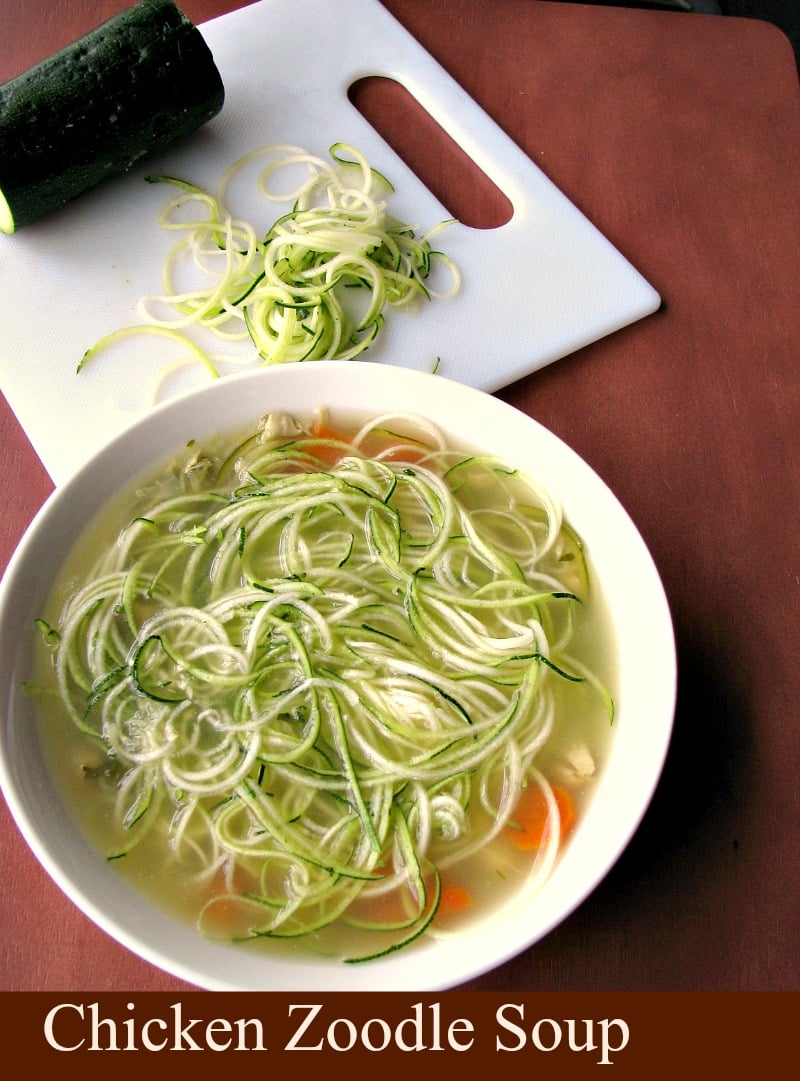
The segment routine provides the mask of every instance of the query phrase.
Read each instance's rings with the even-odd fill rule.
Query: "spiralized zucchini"
[[[394,190],[355,147],[336,142],[327,161],[299,147],[279,145],[265,147],[242,156],[225,172],[215,195],[185,180],[167,176],[149,176],[148,181],[176,185],[180,192],[163,207],[159,220],[163,228],[181,234],[168,254],[163,270],[163,291],[138,302],[142,324],[112,332],[85,353],[78,371],[98,352],[130,332],[145,333],[152,328],[171,332],[177,342],[193,327],[205,327],[225,341],[248,341],[254,346],[258,364],[272,364],[323,359],[351,359],[363,353],[381,332],[388,308],[399,309],[436,296],[454,295],[460,287],[460,272],[451,258],[430,246],[434,236],[448,221],[418,237],[414,227],[391,216],[385,199]],[[257,191],[269,201],[289,206],[263,235],[250,222],[233,217],[228,207],[230,186],[251,164],[265,160],[255,180]],[[198,362],[198,344],[189,338],[178,365]],[[444,269],[447,287],[435,291],[429,278],[436,263]],[[219,364],[206,352],[200,361],[212,376],[219,376]],[[297,186],[279,188],[284,174]]]
[[[194,449],[170,484],[162,480],[142,489],[136,515],[68,600],[54,625],[43,623],[62,705],[98,751],[92,773],[113,779],[118,859],[153,833],[208,886],[198,925],[216,935],[222,913],[235,938],[308,937],[339,919],[379,932],[375,947],[347,960],[362,960],[406,945],[432,927],[442,872],[476,853],[507,827],[523,784],[540,785],[552,806],[553,793],[537,767],[537,757],[554,729],[557,683],[595,681],[569,654],[575,619],[589,586],[583,552],[555,500],[504,462],[454,451],[432,425],[406,414],[375,418],[348,441],[317,427],[310,433],[292,418],[271,416],[221,460]],[[544,881],[558,854],[557,816],[530,874]],[[375,918],[367,902],[391,893],[402,900],[401,917]]]

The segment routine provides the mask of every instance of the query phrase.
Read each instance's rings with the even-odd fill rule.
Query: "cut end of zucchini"
[[[7,234],[13,234],[15,230],[15,223],[13,214],[4,195],[0,191],[0,231]]]

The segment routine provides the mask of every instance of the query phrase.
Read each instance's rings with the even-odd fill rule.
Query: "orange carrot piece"
[[[217,894],[210,899],[210,903],[206,911],[206,926],[217,935],[231,936],[242,932],[241,921],[241,905],[234,897],[221,894]]]
[[[459,886],[452,885],[443,887],[441,893],[438,910],[438,915],[446,915],[463,911],[471,907],[472,903],[472,897],[468,890]]]
[[[324,442],[312,448],[314,455],[327,465],[336,465],[347,452],[345,444],[349,445],[350,441],[348,437],[323,422],[318,422],[311,429],[311,435],[314,440],[331,441],[327,446]]]
[[[533,851],[539,848],[546,842],[550,828],[548,813],[548,805],[544,794],[539,784],[532,784],[522,791],[517,805],[513,813],[511,823],[506,827],[505,834],[517,848],[523,851]],[[574,824],[575,818],[575,807],[572,798],[565,788],[554,787],[553,791],[560,821],[560,842],[564,842]]]
[[[361,450],[368,455],[381,455],[385,461],[403,461],[412,464],[421,461],[429,451],[423,447],[416,448],[412,442],[388,432],[372,431],[368,436]],[[329,440],[347,444],[351,442],[350,437],[332,427],[324,421],[318,421],[310,428],[310,434],[314,439]],[[338,448],[315,448],[315,454],[325,460],[332,456],[332,465],[342,456]]]
[[[344,442],[350,442],[342,433],[323,422],[318,422],[313,425],[311,429],[311,435],[315,438],[336,440]]]

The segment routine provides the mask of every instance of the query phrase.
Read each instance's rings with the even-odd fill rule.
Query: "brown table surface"
[[[568,441],[614,489],[640,528],[663,577],[673,612],[679,657],[679,696],[673,744],[651,808],[621,860],[583,905],[544,941],[466,987],[491,991],[800,990],[800,470],[800,95],[794,55],[780,31],[759,20],[529,0],[385,0],[386,5],[657,288],[665,300],[661,311],[505,389],[500,394]],[[3,804],[0,814],[0,990],[178,991],[191,988],[133,956],[90,923],[54,886],[27,850]],[[0,0],[0,78],[9,78],[127,5],[121,0]],[[0,415],[4,512],[0,518],[0,566],[53,486],[4,400]],[[416,149],[428,163],[431,187],[449,180],[453,203],[491,217],[491,197],[462,181],[424,136]],[[227,0],[184,0],[181,7],[196,23],[240,5]]]

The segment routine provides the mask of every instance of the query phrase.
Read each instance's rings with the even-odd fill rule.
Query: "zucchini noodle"
[[[447,221],[418,237],[415,227],[390,216],[385,198],[394,189],[354,147],[337,142],[326,161],[300,148],[280,145],[265,147],[242,156],[225,171],[215,195],[183,179],[166,176],[148,176],[149,183],[169,183],[180,190],[163,208],[158,220],[164,229],[181,234],[164,260],[162,293],[141,298],[138,308],[141,323],[130,329],[142,335],[154,330],[185,339],[185,355],[162,373],[198,360],[212,377],[218,377],[218,363],[187,336],[190,329],[201,326],[227,342],[246,341],[254,348],[258,363],[265,365],[321,359],[351,359],[363,353],[381,332],[388,308],[401,309],[422,300],[455,295],[460,287],[460,272],[451,258],[431,246],[432,238]],[[232,182],[251,164],[266,159],[255,181],[256,192],[270,202],[284,202],[291,206],[262,234],[252,223],[233,217],[228,205]],[[120,331],[105,336],[83,355],[78,371],[100,351],[120,339]],[[440,264],[449,280],[445,288],[435,290],[430,279],[434,264]],[[294,176],[299,169],[304,179],[286,190],[275,187],[282,172]]]
[[[345,960],[366,960],[409,944],[434,926],[443,873],[485,849],[510,823],[523,786],[540,786],[552,811],[555,801],[538,759],[558,720],[557,687],[571,682],[604,693],[598,679],[569,655],[573,629],[589,587],[581,542],[564,523],[560,506],[540,486],[500,460],[457,451],[422,417],[389,414],[373,419],[349,438],[275,414],[221,453],[192,448],[168,473],[139,486],[134,515],[64,602],[57,621],[40,621],[62,707],[96,751],[89,773],[112,788],[115,843],[107,858],[120,859],[154,838],[204,886],[196,918],[203,933],[241,938],[313,938],[336,921],[374,932],[376,945]],[[531,878],[544,882],[560,851],[556,812],[546,842],[532,860]],[[374,904],[389,894],[402,901],[398,914],[375,916]]]

